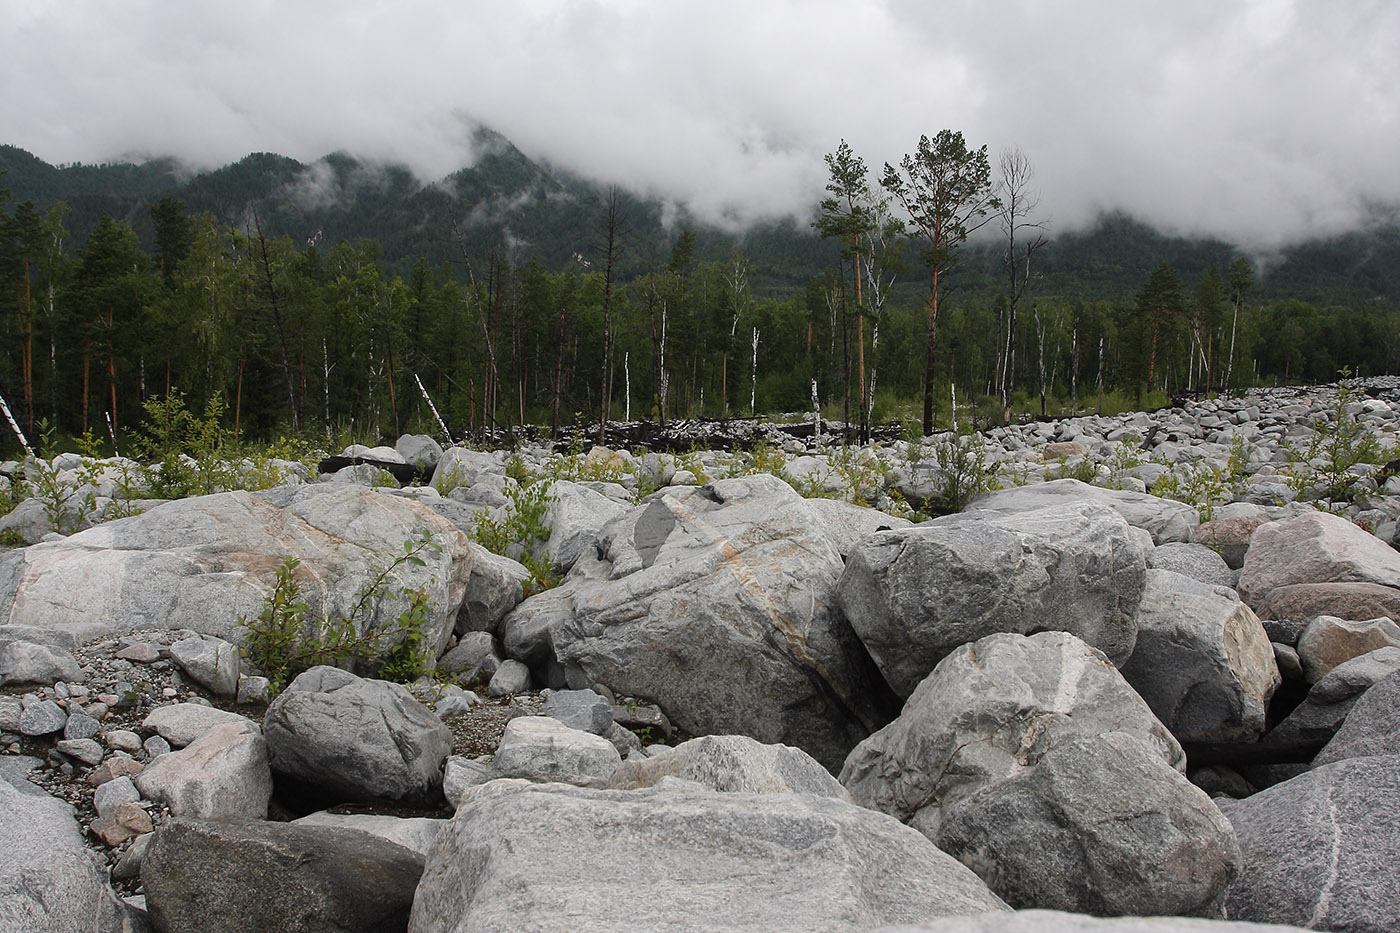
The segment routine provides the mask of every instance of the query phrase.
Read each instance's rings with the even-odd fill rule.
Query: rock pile
[[[1267,922],[1343,931],[1400,929],[1400,831],[1383,816],[1400,784],[1400,748],[1392,722],[1400,683],[1400,558],[1392,546],[1400,486],[1378,463],[1340,464],[1358,429],[1393,445],[1400,387],[1382,380],[1354,389],[1262,393],[1151,414],[997,428],[976,442],[1008,483],[955,514],[916,523],[892,510],[940,495],[939,440],[841,452],[782,437],[781,475],[749,472],[735,454],[634,455],[600,450],[568,462],[544,448],[497,455],[405,438],[394,448],[349,448],[346,471],[258,492],[234,491],[166,503],[62,537],[39,529],[32,505],[0,520],[32,543],[0,557],[0,930],[492,930],[717,929],[1136,930],[1155,915],[1154,930],[1257,929]],[[312,665],[285,683],[248,662],[249,621],[265,613],[291,571],[306,605],[293,641],[338,618],[375,653],[338,666]],[[554,470],[553,499],[521,524],[522,478]],[[437,673],[403,686],[377,676],[421,654]],[[431,485],[387,488],[373,462],[404,465]],[[501,557],[471,539],[508,526],[519,532]],[[802,496],[836,488],[888,509]],[[1191,505],[1146,492],[1157,492],[1196,493]]]

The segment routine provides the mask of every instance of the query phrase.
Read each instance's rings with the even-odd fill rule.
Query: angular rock
[[[837,499],[823,499],[806,499],[806,506],[821,522],[843,560],[847,559],[861,543],[877,531],[910,528],[914,523],[906,519],[889,515],[883,512]]]
[[[459,805],[468,790],[472,787],[490,780],[489,774],[490,766],[485,763],[457,755],[452,755],[446,760],[444,768],[443,793],[449,804],[455,808]]]
[[[545,554],[559,572],[567,572],[586,549],[596,549],[604,528],[609,522],[619,518],[627,511],[624,507],[598,492],[571,481],[557,480],[549,488],[550,501],[542,522],[551,531],[545,546]]]
[[[520,778],[537,782],[558,782],[585,787],[603,787],[621,762],[619,753],[608,739],[576,729],[544,716],[522,716],[511,720],[506,726],[488,774],[489,779]]]
[[[1263,743],[1271,748],[1314,752],[1330,741],[1341,726],[1359,697],[1372,686],[1400,669],[1400,648],[1381,648],[1339,665],[1312,686],[1303,702],[1264,736]]]
[[[1314,684],[1340,664],[1378,648],[1387,647],[1400,647],[1400,628],[1389,617],[1380,617],[1362,621],[1352,621],[1322,614],[1311,621],[1300,636],[1297,648],[1307,681]]]
[[[231,699],[236,697],[241,666],[238,648],[229,642],[213,636],[193,636],[173,642],[170,647],[170,658],[193,680],[218,696]]]
[[[1266,523],[1266,519],[1256,516],[1240,516],[1229,518],[1220,518],[1201,524],[1192,534],[1192,542],[1204,545],[1217,552],[1231,570],[1238,570],[1242,568],[1248,548],[1254,532],[1258,527]]]
[[[268,758],[268,746],[263,736],[238,723],[226,723],[212,728],[203,736],[183,749],[163,755],[152,761],[133,781],[144,798],[166,804],[174,816],[210,819],[266,819],[273,783]]]
[[[447,820],[423,817],[404,817],[363,813],[343,814],[320,811],[292,821],[292,825],[309,826],[319,826],[362,831],[397,844],[425,858],[438,835],[447,824]]]
[[[83,680],[84,676],[74,656],[68,651],[61,648],[19,640],[0,640],[0,686],[14,686],[26,684],[51,685],[59,681],[69,682]]]
[[[501,663],[489,681],[488,688],[489,697],[497,698],[521,693],[529,689],[531,681],[530,669],[523,663],[516,660],[506,660]]]
[[[94,738],[102,731],[100,722],[92,716],[78,710],[70,709],[67,720],[64,726],[64,739],[77,739]]]
[[[437,669],[445,674],[456,675],[460,682],[466,683],[481,677],[489,678],[494,675],[502,660],[497,652],[494,638],[487,631],[469,631],[462,635],[459,643],[438,659]]]
[[[107,886],[103,867],[96,854],[85,846],[81,831],[69,805],[32,787],[22,791],[0,776],[0,929],[17,933],[68,933],[79,930],[100,933],[123,933],[133,921],[128,910]]]
[[[607,734],[613,724],[612,707],[606,698],[591,690],[556,690],[549,693],[540,711],[540,715],[552,718],[572,729],[576,729],[602,736]]]
[[[1310,929],[1380,932],[1400,929],[1400,874],[1394,870],[1400,847],[1400,828],[1394,820],[1377,816],[1389,812],[1400,790],[1400,756],[1375,756],[1346,760],[1320,767],[1242,800],[1220,802],[1234,828],[1242,854],[1242,870],[1227,896],[1230,918],[1260,922],[1296,924]]]
[[[524,598],[524,583],[532,578],[531,572],[517,561],[491,552],[475,542],[469,542],[468,548],[472,555],[471,568],[460,609],[455,622],[455,632],[460,635],[470,632],[496,632],[502,619]]]
[[[22,711],[19,724],[21,733],[28,736],[41,736],[61,732],[66,725],[67,713],[54,700],[44,700],[31,704]]]
[[[417,467],[430,476],[435,469],[443,454],[443,448],[431,436],[420,434],[414,435],[402,435],[395,444],[394,450],[407,464]]]
[[[106,816],[121,803],[137,803],[141,798],[140,794],[130,777],[121,777],[105,783],[94,790],[93,805],[99,815]]]
[[[796,745],[834,770],[852,745],[893,713],[894,702],[832,598],[843,565],[825,530],[790,486],[769,474],[719,480],[705,487],[667,487],[610,526],[602,559],[584,557],[547,605],[553,613],[566,599],[568,612],[550,616],[548,635],[570,688],[587,688],[596,683],[661,706],[678,726],[693,734],[747,734],[759,740]],[[529,599],[506,620],[526,615]]]
[[[696,782],[712,790],[730,793],[796,793],[820,795],[849,801],[847,790],[824,768],[802,750],[783,745],[766,745],[744,736],[706,736],[687,741],[654,757],[625,761],[613,774],[608,783],[610,789],[628,790],[655,785],[667,776]]]
[[[440,797],[443,764],[451,748],[451,733],[439,718],[398,684],[361,678],[336,668],[315,667],[299,675],[267,710],[263,726],[273,770],[350,800],[388,799],[429,802]]]
[[[1351,758],[1358,758],[1376,755],[1400,755],[1400,671],[1387,675],[1363,692],[1352,706],[1341,726],[1313,761],[1315,767]]]
[[[1264,731],[1268,703],[1281,681],[1269,638],[1255,614],[1228,589],[1212,586],[1171,571],[1149,569],[1138,621],[1138,638],[1132,657],[1121,668],[1124,679],[1141,695],[1156,716],[1181,742],[1226,742],[1254,738]]]
[[[89,766],[100,764],[104,754],[101,744],[92,739],[61,739],[55,745],[56,750],[67,757],[78,760]]]
[[[1255,531],[1240,577],[1239,590],[1241,597],[1259,612],[1263,598],[1277,588],[1301,584],[1366,583],[1400,589],[1400,553],[1346,519],[1324,512],[1314,510],[1293,518],[1264,525]]]
[[[157,930],[198,930],[202,933],[298,933],[310,930],[376,932],[405,928],[423,865],[421,856],[399,845],[358,830],[261,821],[233,822],[178,819],[161,823],[140,866],[151,921]]]
[[[1239,859],[1229,828],[1207,796],[1185,779],[1183,750],[1103,655],[1070,634],[1049,631],[1028,637],[1006,634],[992,635],[949,655],[915,691],[898,719],[853,750],[840,777],[855,801],[901,819],[962,860],[1012,905],[1109,914],[1217,915]]]
[[[142,725],[143,729],[155,731],[172,746],[178,748],[189,745],[218,725],[232,723],[257,728],[255,723],[246,717],[210,706],[192,703],[181,703],[158,707],[148,714]]]
[[[123,802],[113,806],[107,813],[101,815],[89,824],[89,831],[100,837],[107,846],[116,847],[127,841],[152,832],[153,824],[148,812],[137,803]]]
[[[690,927],[783,931],[862,928],[998,909],[1003,906],[972,873],[913,831],[884,816],[824,796],[719,794],[671,778],[656,787],[633,791],[601,791],[561,786],[494,782],[471,791],[430,853],[414,905],[410,930],[419,933],[471,929],[481,931],[659,929]]]
[[[1121,664],[1131,655],[1136,636],[1136,618],[1147,572],[1142,553],[1131,541],[1128,524],[1110,508],[1094,501],[1002,515],[988,512],[954,514],[903,530],[878,533],[856,550],[846,566],[837,591],[838,602],[892,689],[907,697],[941,659],[960,646],[997,632],[1024,634],[1048,630],[1071,631]]]
[[[1236,578],[1221,555],[1204,545],[1185,543],[1168,543],[1153,549],[1147,557],[1148,568],[1171,571],[1209,585],[1233,588]]]
[[[256,619],[275,583],[278,568],[289,554],[302,562],[295,575],[313,612],[348,613],[376,566],[384,567],[403,554],[403,544],[426,528],[442,551],[423,551],[424,566],[402,564],[391,574],[387,593],[365,625],[384,626],[409,608],[399,587],[426,591],[430,598],[429,638],[440,650],[452,628],[471,567],[466,535],[419,504],[358,487],[333,488],[317,484],[278,488],[257,494],[240,491],[173,501],[127,519],[98,526],[64,539],[9,553],[0,562],[0,621],[91,634],[187,629],[237,642],[239,616]]]
[[[1330,615],[1345,619],[1367,619],[1385,616],[1393,619],[1400,618],[1400,589],[1369,583],[1321,583],[1281,586],[1259,595],[1252,606],[1261,619],[1286,620],[1296,624],[1300,630],[1310,621],[1320,615]]]
[[[997,490],[975,498],[968,505],[968,510],[985,510],[1011,514],[1053,506],[1091,501],[1103,503],[1114,509],[1132,526],[1142,528],[1150,533],[1155,544],[1190,541],[1195,528],[1199,525],[1199,515],[1194,507],[1186,504],[1141,493],[1097,487],[1072,479],[1060,479],[1048,482]]]

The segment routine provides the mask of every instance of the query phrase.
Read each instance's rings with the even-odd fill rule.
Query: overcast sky
[[[335,149],[408,164],[424,179],[435,179],[470,162],[470,126],[476,120],[505,134],[527,154],[605,181],[688,203],[705,217],[809,216],[826,179],[822,155],[846,138],[878,179],[881,164],[914,149],[920,134],[952,127],[992,152],[1019,145],[1034,163],[1043,213],[1058,231],[1084,224],[1103,209],[1123,209],[1172,232],[1215,234],[1256,249],[1354,227],[1376,206],[1400,205],[1400,4],[1394,0],[803,0],[237,0],[0,0],[0,139],[55,163],[171,154],[200,167],[216,167],[254,151],[275,151],[307,162]]]

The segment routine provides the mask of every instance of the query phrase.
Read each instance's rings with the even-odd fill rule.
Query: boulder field
[[[849,450],[783,440],[761,460],[730,454],[445,450],[425,436],[341,452],[349,467],[331,475],[288,469],[283,485],[125,508],[66,537],[41,526],[42,507],[16,508],[0,525],[28,543],[0,557],[0,931],[534,930],[1389,931],[1400,929],[1400,824],[1386,816],[1400,787],[1400,626],[1399,483],[1384,464],[1356,461],[1337,478],[1338,437],[1395,450],[1400,382],[1375,380],[1355,386],[1257,392],[1162,412],[1006,426],[966,442],[949,437]],[[283,671],[257,669],[249,642],[279,604],[297,623],[283,632],[287,652],[333,630],[362,648],[351,658],[313,655]],[[973,444],[1000,483],[953,514],[927,519],[947,487],[947,445]],[[399,488],[368,462],[408,464],[430,484]],[[66,459],[51,468],[90,478],[105,471]],[[113,506],[113,489],[94,489],[94,519]],[[521,503],[546,490],[545,498],[524,523]]]

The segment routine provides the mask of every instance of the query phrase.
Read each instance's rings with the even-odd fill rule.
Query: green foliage
[[[472,537],[489,551],[519,561],[532,575],[525,588],[527,596],[558,586],[559,581],[547,557],[540,553],[543,544],[548,541],[550,534],[543,521],[553,497],[550,492],[553,480],[541,480],[526,486],[516,484],[505,487],[508,500],[503,516],[494,520],[485,507],[478,512]]]
[[[949,433],[938,438],[934,445],[935,458],[940,471],[940,487],[929,505],[929,511],[936,514],[948,514],[961,511],[975,495],[998,488],[995,465],[989,462],[981,445],[975,436]]]
[[[1307,446],[1301,449],[1294,446],[1286,447],[1289,459],[1286,472],[1290,486],[1303,498],[1311,498],[1319,509],[1341,511],[1355,499],[1362,476],[1354,468],[1364,464],[1383,464],[1396,457],[1397,451],[1382,444],[1378,436],[1366,428],[1349,409],[1358,398],[1348,369],[1344,368],[1339,374],[1335,401],[1327,417],[1319,423]]]
[[[270,692],[275,695],[300,673],[317,665],[348,666],[400,682],[411,682],[429,669],[434,661],[426,627],[433,603],[425,591],[402,587],[391,589],[391,576],[403,565],[424,566],[423,552],[442,550],[425,529],[420,537],[404,541],[404,552],[388,564],[378,568],[357,593],[353,606],[345,613],[314,615],[302,595],[296,572],[300,562],[288,555],[276,571],[276,581],[257,618],[240,617],[237,624],[244,629],[243,659],[270,681]],[[395,620],[377,629],[371,624],[383,601],[392,595],[408,601],[409,605]]]
[[[149,497],[171,499],[208,494],[238,486],[239,479],[235,467],[223,456],[226,436],[222,423],[224,409],[221,397],[216,395],[209,399],[199,417],[187,409],[182,392],[173,389],[165,399],[151,398],[145,404],[146,420],[135,444],[139,457],[150,461],[141,479]]]
[[[1248,469],[1248,447],[1243,438],[1238,436],[1233,439],[1230,454],[1224,467],[1205,461],[1181,465],[1174,465],[1155,482],[1149,491],[1154,495],[1190,504],[1196,508],[1203,522],[1213,520],[1217,506],[1233,501],[1240,488]]]

